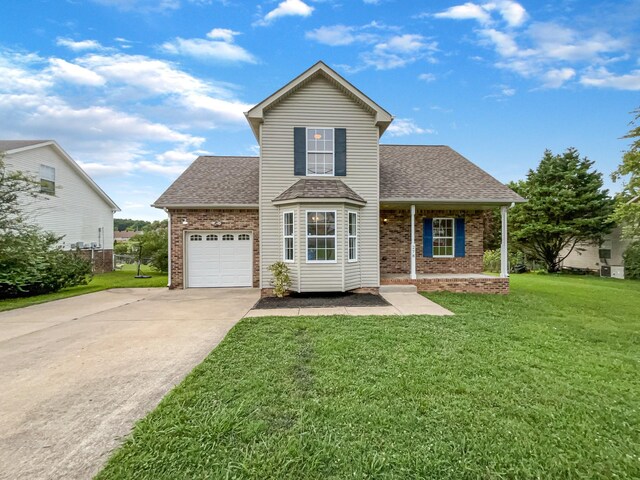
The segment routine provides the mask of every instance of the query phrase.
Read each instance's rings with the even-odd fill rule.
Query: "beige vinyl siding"
[[[45,195],[40,199],[25,201],[25,208],[30,219],[43,229],[64,237],[61,242],[65,248],[73,243],[82,242],[86,244],[97,243],[108,249],[113,248],[113,216],[112,207],[103,200],[51,146],[42,146],[7,155],[5,159],[8,168],[29,173],[39,180],[41,164],[55,168],[55,196]],[[104,241],[98,232],[99,227],[103,229]]]
[[[367,204],[359,212],[359,261],[360,277],[359,284],[355,285],[354,267],[344,268],[349,271],[349,284],[358,287],[377,287],[379,283],[379,263],[378,259],[379,237],[379,188],[378,133],[374,115],[357,104],[324,78],[320,77],[307,84],[265,112],[261,133],[260,197],[261,259],[262,287],[267,289],[271,281],[270,273],[266,270],[269,265],[282,258],[280,233],[281,229],[280,210],[271,203],[274,198],[302,177],[294,177],[293,138],[293,127],[322,127],[347,128],[347,177],[337,177],[366,200]],[[314,264],[303,268],[303,264],[298,264],[302,276],[300,288],[304,290],[327,288],[329,275],[338,275],[342,279],[342,266],[338,263],[339,273],[321,264]],[[345,250],[341,247],[338,253],[340,261],[346,263]],[[343,236],[343,214],[338,228]],[[307,257],[297,255],[300,262]],[[299,213],[297,222],[304,220]],[[298,253],[302,242],[297,242]],[[344,239],[339,238],[340,246]],[[331,282],[335,283],[337,276]]]

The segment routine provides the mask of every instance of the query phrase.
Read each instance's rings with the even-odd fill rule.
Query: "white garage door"
[[[188,287],[227,287],[252,286],[252,236],[250,232],[231,232],[217,231],[215,232],[194,232],[186,234],[187,250],[187,263]]]

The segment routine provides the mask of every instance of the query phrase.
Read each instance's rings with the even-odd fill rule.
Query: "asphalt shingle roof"
[[[524,201],[520,196],[448,146],[406,145],[380,145],[380,201],[408,201],[412,200],[436,203],[483,203],[507,203]],[[257,205],[259,193],[259,157],[232,157],[202,156],[197,159],[162,195],[153,205],[158,207],[173,206]],[[339,179],[321,179],[303,178],[277,197],[276,201],[297,198],[347,198],[359,201],[365,201]]]
[[[404,200],[417,199],[436,202],[462,202],[467,201],[475,203],[484,201],[491,202],[522,202],[523,198],[448,146],[398,145],[380,145],[380,201],[395,199]]]
[[[51,140],[0,140],[0,152],[3,152],[25,147],[33,145],[41,144],[42,143],[48,142]]]
[[[259,157],[241,157],[201,156],[196,159],[164,193],[156,201],[153,205],[158,207],[169,206],[243,205],[257,205],[259,194]]]
[[[280,201],[291,200],[301,198],[337,198],[353,200],[359,202],[365,203],[367,202],[339,179],[314,179],[306,178],[298,181],[278,196],[272,201]]]

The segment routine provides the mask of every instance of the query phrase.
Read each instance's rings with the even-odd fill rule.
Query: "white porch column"
[[[417,279],[416,272],[416,258],[415,235],[415,205],[411,205],[411,254],[410,279]]]
[[[508,252],[507,229],[507,216],[508,206],[501,206],[501,253],[500,257],[501,261],[501,270],[500,277],[504,278],[508,278]]]

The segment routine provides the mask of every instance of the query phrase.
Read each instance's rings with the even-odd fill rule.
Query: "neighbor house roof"
[[[196,159],[160,197],[152,206],[157,207],[173,207],[180,208],[211,206],[250,207],[257,208],[259,193],[259,157],[209,156],[201,156]]]
[[[405,145],[380,145],[380,201],[389,203],[492,204],[501,205],[525,201],[520,196],[462,156],[447,146]],[[241,206],[257,208],[259,193],[259,157],[226,157],[204,156],[197,159],[162,195],[152,206],[159,207],[204,207]],[[282,202],[298,198],[345,198],[353,201],[365,202],[360,196],[338,178],[327,179],[303,177],[272,201]]]
[[[323,77],[364,108],[371,112],[375,117],[376,125],[380,127],[380,136],[393,120],[393,116],[383,108],[367,96],[323,62],[319,61],[308,69],[271,95],[250,109],[245,115],[250,124],[255,136],[259,141],[259,126],[262,122],[266,111],[305,85],[319,77]]]
[[[436,203],[474,203],[501,204],[524,201],[524,199],[500,182],[448,146],[406,145],[380,145],[380,200],[387,202],[409,202],[414,201]]]
[[[49,146],[55,150],[58,154],[97,194],[100,197],[111,207],[113,211],[121,211],[118,206],[95,182],[77,163],[68,153],[53,140],[0,140],[0,152],[8,154],[15,154],[32,149]]]
[[[0,140],[0,152],[5,152],[13,150],[19,149],[30,146],[37,145],[52,141],[50,140]]]
[[[291,200],[310,199],[342,199],[349,200],[364,204],[367,202],[339,179],[325,179],[305,178],[298,181],[274,199],[273,203],[284,202]]]

